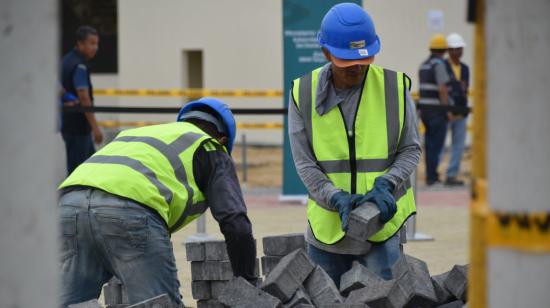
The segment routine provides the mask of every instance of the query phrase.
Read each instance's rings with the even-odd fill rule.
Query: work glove
[[[348,227],[348,222],[350,213],[356,206],[358,201],[365,196],[361,195],[351,194],[342,191],[337,193],[332,196],[330,202],[331,206],[332,206],[338,210],[341,221],[341,227],[343,231],[347,231]]]
[[[380,221],[384,223],[390,220],[395,214],[397,210],[397,207],[395,199],[393,195],[393,191],[395,187],[393,183],[386,179],[381,177],[377,177],[375,181],[373,189],[369,192],[360,200],[359,204],[363,204],[367,202],[374,203],[378,208],[380,212]]]

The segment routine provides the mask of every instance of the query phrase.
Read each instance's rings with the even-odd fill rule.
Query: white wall
[[[232,0],[166,0],[158,1],[136,0],[119,0],[119,71],[118,86],[122,88],[179,88],[183,86],[182,49],[202,49],[204,65],[204,88],[283,89],[282,49],[282,1]],[[406,72],[416,83],[417,67],[428,55],[427,46],[430,36],[427,25],[427,12],[431,9],[441,9],[444,13],[444,34],[454,31],[461,33],[468,43],[465,53],[465,61],[471,63],[471,47],[472,27],[466,24],[466,0],[426,0],[408,1],[386,0],[364,0],[364,6],[374,19],[382,44],[382,51],[376,60],[378,64]],[[264,107],[277,109],[283,105],[282,98],[238,98],[225,100],[233,107],[250,108]],[[120,105],[155,106],[180,106],[183,100],[168,98],[132,98],[124,97],[119,100]],[[247,131],[251,142],[278,143],[282,142],[282,132],[278,130]],[[120,120],[154,120],[171,121],[175,117],[171,115],[121,115]],[[237,120],[246,122],[282,121],[282,116],[240,116]]]

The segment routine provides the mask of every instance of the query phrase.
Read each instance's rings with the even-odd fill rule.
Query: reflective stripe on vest
[[[208,141],[217,142],[193,125],[188,123],[171,123],[145,127],[123,131],[116,138],[81,165],[62,183],[60,187],[79,185],[95,187],[116,195],[134,200],[157,211],[167,224],[170,232],[175,232],[202,214],[207,208],[203,193],[198,189],[194,179],[192,164],[193,155],[200,145]]]
[[[319,166],[336,187],[351,193],[365,194],[372,189],[376,177],[385,174],[394,161],[403,127],[406,98],[405,92],[409,85],[409,79],[402,73],[384,69],[370,64],[357,107],[355,125],[352,131],[348,132],[339,105],[323,115],[316,113],[315,100],[318,77],[321,67],[294,81],[292,90],[293,96],[304,121],[306,133]],[[310,197],[308,201],[308,220],[313,234],[321,243],[334,244],[341,240],[346,234],[341,230],[341,222],[337,211],[324,204],[317,203]],[[409,179],[393,191],[399,208],[393,219],[386,223],[383,229],[371,237],[368,241],[377,242],[385,241],[396,233],[409,216],[415,213],[415,203]]]
[[[436,82],[435,71],[435,66],[439,63],[443,64],[442,59],[437,57],[431,56],[420,66],[419,73],[419,96],[420,94],[419,102],[420,104],[431,105],[440,105],[439,88]]]

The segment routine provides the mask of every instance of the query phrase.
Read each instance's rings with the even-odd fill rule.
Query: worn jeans
[[[425,136],[424,140],[425,148],[426,174],[426,180],[428,185],[440,179],[437,171],[440,160],[440,156],[444,146],[447,129],[447,118],[443,115],[437,115],[439,116],[426,117],[422,117],[422,121],[425,127]]]
[[[460,169],[460,165],[464,151],[466,134],[467,122],[466,118],[461,119],[454,120],[449,123],[449,128],[451,132],[451,147],[449,163],[446,174],[447,178],[457,177]]]
[[[308,254],[312,261],[325,270],[339,289],[341,276],[351,268],[354,261],[357,261],[364,266],[386,280],[390,280],[393,278],[391,268],[397,261],[402,254],[400,245],[401,245],[399,236],[396,234],[385,242],[378,244],[373,244],[369,252],[364,255],[358,255],[338,254],[325,251],[308,244]]]
[[[67,164],[67,174],[69,174],[81,164],[91,156],[95,153],[95,147],[92,138],[91,134],[76,134],[62,133],[62,137],[64,141],[65,145]]]
[[[130,303],[135,303],[165,293],[169,295],[175,305],[181,306],[182,304],[173,249],[169,234],[161,218],[138,204],[129,200],[122,199],[99,190],[84,188],[80,188],[63,193],[60,199],[61,252],[60,256],[61,286],[61,306],[66,307],[70,304],[82,302],[99,297],[103,285],[114,275],[121,281],[127,290]]]

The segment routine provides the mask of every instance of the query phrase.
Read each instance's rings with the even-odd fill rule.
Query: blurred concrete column
[[[489,203],[492,210],[517,213],[550,212],[550,25],[550,0],[517,1],[513,0],[488,0],[486,6],[488,129],[488,154]],[[488,307],[550,307],[550,253],[530,253],[509,249],[489,248],[488,253],[487,277],[488,285]]]
[[[58,56],[58,19],[57,14],[58,2],[53,0],[0,0],[0,307],[56,307],[58,286],[56,196],[55,167],[59,168],[55,156],[56,121],[55,96]]]

